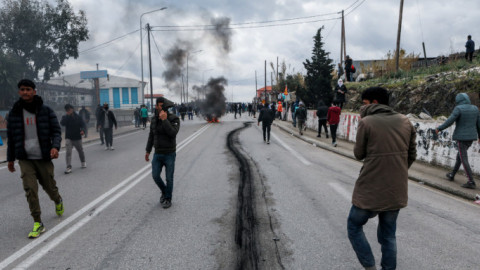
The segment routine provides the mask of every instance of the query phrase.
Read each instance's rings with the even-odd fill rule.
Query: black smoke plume
[[[196,89],[201,91],[205,91],[206,95],[205,100],[201,104],[201,111],[208,122],[215,118],[217,119],[225,114],[226,106],[226,98],[224,94],[225,90],[225,86],[228,86],[228,82],[223,76],[218,78],[211,78],[205,86],[201,87],[197,87]]]
[[[178,40],[173,47],[168,50],[164,57],[164,61],[166,66],[166,70],[162,74],[169,88],[172,89],[172,86],[176,86],[179,82],[180,78],[181,78],[183,69],[186,67],[187,56],[189,51],[191,47],[190,43]]]
[[[231,43],[232,31],[230,28],[230,23],[231,19],[227,17],[222,17],[220,18],[213,18],[212,17],[211,22],[214,28],[214,30],[212,33],[213,37],[216,41],[221,43],[223,48],[224,52],[229,53],[231,49]]]

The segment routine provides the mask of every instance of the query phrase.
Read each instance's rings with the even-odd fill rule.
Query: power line
[[[352,13],[354,11],[363,4],[366,0],[364,0],[360,3],[350,11],[346,14],[345,13],[345,17]]]
[[[100,44],[84,50],[79,52],[80,54],[93,51],[94,50],[98,48],[98,49],[101,49],[107,47],[106,45],[108,45],[127,36],[138,32],[141,29],[138,29],[136,30],[121,36],[113,39],[111,40]],[[100,48],[99,47],[103,46],[104,47]]]
[[[157,44],[154,36],[153,33],[151,33],[153,41],[154,41],[154,44],[160,57],[162,61],[162,63],[165,69],[166,67],[166,65],[161,53]]]

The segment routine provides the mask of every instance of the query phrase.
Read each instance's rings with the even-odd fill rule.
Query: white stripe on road
[[[292,154],[299,160],[304,164],[307,166],[311,165],[311,162],[310,162],[299,153],[293,149],[284,142],[277,136],[273,133],[271,131],[271,136],[280,143],[281,146],[283,147]]]
[[[28,244],[4,260],[0,264],[0,269],[3,269],[39,245],[48,241],[49,243],[17,266],[15,269],[25,269],[29,267],[56,246],[89,221],[95,216],[103,210],[145,178],[146,175],[150,174],[150,171],[144,172],[151,167],[151,163],[138,171],[107,192],[102,195],[75,213],[71,216],[42,235],[39,239]],[[206,125],[180,143],[177,152],[182,149],[194,139],[210,127],[210,125]],[[47,240],[53,235],[67,226],[88,211],[92,212],[79,221],[73,226],[63,233],[52,240]],[[96,208],[92,208],[125,186],[126,187],[114,196]],[[128,186],[127,185],[128,183],[143,173],[140,177]]]

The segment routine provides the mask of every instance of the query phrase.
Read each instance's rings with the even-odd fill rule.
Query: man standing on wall
[[[465,44],[466,50],[465,59],[471,62],[472,62],[473,54],[475,50],[475,44],[473,40],[471,39],[471,35],[468,35],[466,45]]]
[[[57,117],[52,109],[43,104],[41,97],[37,96],[34,81],[23,79],[18,84],[20,100],[15,103],[9,114],[7,126],[8,142],[7,155],[8,169],[11,173],[15,172],[14,162],[17,158],[20,167],[23,184],[31,214],[34,220],[34,225],[32,230],[27,237],[32,238],[37,238],[46,230],[41,219],[41,212],[38,195],[38,182],[49,196],[51,200],[55,202],[55,210],[57,215],[61,216],[64,212],[63,200],[58,191],[54,177],[54,166],[51,160],[58,158],[61,144],[61,129]]]
[[[400,209],[407,206],[408,196],[408,170],[416,158],[415,129],[407,117],[394,111],[388,104],[389,98],[387,90],[379,87],[373,87],[365,90],[362,94],[363,106],[361,110],[361,119],[358,125],[354,154],[358,160],[365,160],[354,188],[352,202],[347,226],[349,239],[360,263],[366,269],[375,270],[376,266],[372,251],[363,231],[363,227],[369,219],[378,215],[377,237],[382,249],[381,269],[396,269],[397,256],[396,235],[396,222]]]
[[[156,99],[156,115],[151,119],[150,131],[146,147],[145,159],[148,163],[152,147],[155,147],[155,151],[152,162],[152,175],[155,182],[161,191],[160,203],[164,209],[172,206],[172,198],[174,179],[174,173],[176,154],[176,136],[180,128],[180,119],[176,115],[169,112],[167,109],[175,105],[170,101],[162,96]],[[162,168],[165,166],[166,184],[161,177]]]
[[[480,136],[480,120],[479,111],[476,106],[471,104],[469,97],[466,93],[460,93],[456,95],[456,104],[457,104],[449,118],[440,126],[436,130],[437,135],[440,131],[445,129],[455,123],[455,129],[452,138],[453,140],[457,141],[458,151],[455,165],[452,171],[446,175],[448,180],[453,181],[455,176],[459,169],[461,164],[462,164],[467,175],[468,182],[462,185],[463,188],[475,189],[476,185],[474,180],[472,171],[469,164],[467,151],[472,144]]]

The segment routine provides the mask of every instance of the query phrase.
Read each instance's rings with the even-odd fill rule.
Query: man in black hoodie
[[[103,108],[103,110],[99,113],[98,126],[99,129],[103,129],[103,132],[105,136],[105,150],[114,150],[113,145],[113,127],[114,125],[116,130],[117,128],[117,122],[115,116],[113,112],[109,110],[109,106],[108,103],[104,103]]]
[[[155,147],[155,152],[152,161],[152,175],[155,182],[161,191],[160,203],[164,209],[172,206],[172,200],[174,173],[176,154],[176,136],[180,128],[180,120],[176,115],[169,112],[168,108],[175,106],[171,101],[160,96],[156,101],[156,114],[151,120],[150,131],[146,147],[145,159],[148,163],[152,147]],[[161,177],[162,167],[165,166],[166,184]]]
[[[74,107],[70,104],[66,104],[65,107],[66,115],[62,116],[60,123],[63,126],[65,126],[65,134],[66,144],[65,142],[66,150],[66,169],[65,174],[69,174],[72,172],[71,159],[73,146],[77,150],[81,163],[81,168],[86,168],[85,154],[84,153],[82,143],[82,135],[84,135],[87,128],[85,123],[81,117],[74,111]]]
[[[261,109],[258,120],[257,124],[259,127],[260,122],[262,122],[263,138],[264,142],[265,142],[270,145],[270,136],[271,126],[273,121],[275,117],[275,111],[266,106]]]
[[[38,182],[41,185],[52,201],[54,201],[56,214],[60,216],[64,213],[63,201],[58,191],[54,177],[54,166],[51,160],[58,158],[61,144],[61,129],[56,116],[53,110],[44,104],[42,99],[36,95],[35,85],[33,81],[24,79],[18,83],[20,99],[14,104],[12,109],[9,113],[7,128],[8,139],[7,158],[9,172],[15,172],[14,161],[18,160],[21,172],[21,176],[31,214],[34,220],[34,225],[32,230],[27,237],[32,238],[37,238],[46,230],[41,220],[41,212],[38,195]]]

